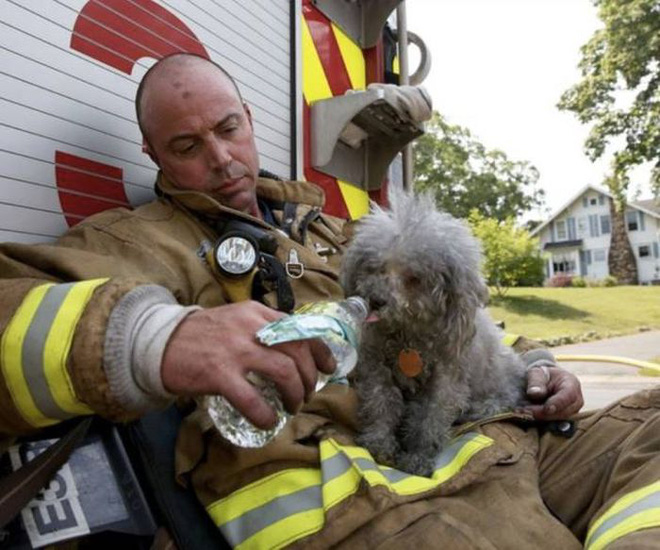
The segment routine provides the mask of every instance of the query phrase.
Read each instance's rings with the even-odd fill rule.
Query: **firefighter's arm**
[[[124,408],[111,388],[103,366],[103,353],[106,327],[110,313],[117,301],[140,282],[129,278],[104,279],[100,278],[80,281],[62,282],[42,274],[42,277],[19,277],[0,280],[0,432],[7,434],[26,433],[73,417],[95,413],[117,420],[126,420],[135,415]],[[26,268],[25,272],[36,276],[39,270]],[[1,265],[9,271],[13,265],[5,262]]]
[[[555,362],[554,357],[550,351],[542,347],[540,343],[524,337],[507,335],[510,339],[510,343],[527,364],[527,396],[534,404],[529,406],[528,410],[539,420],[565,419],[577,413],[584,404],[580,382],[574,374],[558,366]]]

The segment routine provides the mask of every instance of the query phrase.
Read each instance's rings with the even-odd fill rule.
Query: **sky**
[[[591,0],[406,0],[408,29],[422,37],[432,55],[432,69],[423,84],[431,94],[435,109],[444,115],[450,123],[467,127],[486,147],[502,149],[511,160],[531,162],[540,172],[539,186],[546,191],[546,207],[551,213],[563,206],[586,184],[600,185],[608,166],[607,159],[593,164],[584,154],[583,144],[589,130],[572,113],[560,111],[555,107],[563,91],[579,81],[580,48],[602,24]],[[631,192],[640,189],[642,199],[651,197],[647,169],[640,169],[631,173]],[[410,72],[415,70],[419,57],[414,47],[410,46]],[[543,212],[534,211],[530,218],[543,217]]]

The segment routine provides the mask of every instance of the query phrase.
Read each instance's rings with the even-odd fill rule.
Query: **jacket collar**
[[[280,181],[266,178],[258,178],[257,183],[257,196],[268,201],[275,201],[281,203],[289,202],[302,203],[321,208],[325,202],[325,196],[322,189],[314,184],[307,182]],[[162,193],[189,209],[202,214],[213,216],[228,214],[248,219],[252,221],[257,220],[253,216],[225,206],[206,193],[177,188],[159,171],[156,182],[156,186]]]

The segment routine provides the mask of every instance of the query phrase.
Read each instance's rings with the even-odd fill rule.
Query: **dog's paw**
[[[417,453],[407,452],[399,452],[396,457],[394,464],[395,468],[411,474],[426,477],[430,477],[434,469],[434,458]]]
[[[356,439],[356,444],[367,449],[378,464],[393,465],[395,457],[399,449],[396,440],[388,437],[384,438],[371,432],[368,432],[357,435]]]

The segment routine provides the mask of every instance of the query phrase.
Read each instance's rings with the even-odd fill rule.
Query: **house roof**
[[[538,234],[549,224],[558,217],[569,207],[584,195],[589,190],[595,191],[608,197],[613,198],[609,192],[602,188],[589,184],[587,184],[576,194],[561,207],[552,214],[549,219],[537,226],[530,234],[534,236]],[[627,203],[627,206],[641,211],[653,217],[660,219],[660,204],[653,199],[648,200]]]
[[[640,201],[635,201],[630,204],[636,206],[643,210],[648,211],[654,212],[660,216],[660,198],[656,199],[651,199]]]
[[[581,239],[577,239],[573,240],[552,242],[545,243],[544,249],[551,249],[568,248],[581,247],[583,240]]]

